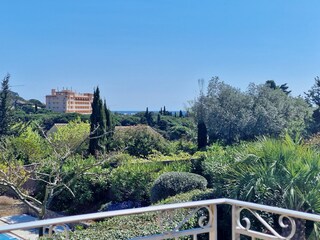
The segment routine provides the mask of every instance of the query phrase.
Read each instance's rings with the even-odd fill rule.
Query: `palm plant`
[[[287,135],[283,139],[277,140],[275,139],[263,138],[256,142],[248,145],[244,147],[242,152],[238,154],[235,164],[231,165],[229,173],[227,177],[227,188],[231,197],[237,198],[243,200],[301,211],[315,213],[320,213],[320,155],[300,141],[295,141]],[[294,239],[305,239],[305,223],[301,220],[296,220],[297,228],[297,232]]]

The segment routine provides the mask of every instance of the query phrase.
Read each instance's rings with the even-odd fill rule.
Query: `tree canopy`
[[[203,119],[208,131],[209,138],[211,142],[219,140],[228,144],[245,140],[249,140],[261,135],[278,136],[285,131],[293,133],[305,131],[309,119],[310,119],[312,110],[302,98],[289,96],[279,88],[273,88],[266,84],[250,84],[247,91],[243,92],[241,90],[226,84],[216,76],[209,81],[206,94],[202,94],[193,104],[192,109],[197,121]]]

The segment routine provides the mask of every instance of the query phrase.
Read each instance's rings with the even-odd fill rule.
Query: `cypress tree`
[[[104,110],[106,118],[106,150],[110,152],[112,140],[112,137],[114,133],[114,127],[112,118],[112,114],[110,110],[108,108],[106,102],[106,100],[104,100]]]
[[[166,115],[166,107],[164,105],[163,111],[163,115]]]
[[[140,123],[143,124],[149,124],[148,121],[148,113],[149,115],[148,107],[147,107],[145,112],[143,116],[142,114],[140,118]]]
[[[161,120],[161,115],[159,113],[157,116],[157,122],[158,126]]]
[[[94,96],[92,104],[92,113],[90,117],[90,133],[91,131],[89,146],[89,153],[93,155],[97,156],[99,152],[104,152],[105,150],[106,136],[106,116],[104,106],[100,97],[100,91],[98,86],[94,92]]]
[[[182,118],[183,116],[183,114],[181,110],[179,112],[179,117]]]
[[[207,129],[205,124],[204,121],[199,121],[197,126],[198,134],[197,142],[198,144],[198,150],[205,148],[207,144]]]
[[[7,135],[11,134],[10,133],[10,126],[12,122],[12,112],[10,104],[10,95],[9,82],[10,76],[8,73],[4,78],[1,85],[0,102],[0,136]]]
[[[146,111],[144,115],[146,121],[149,126],[152,126],[153,125],[152,112],[149,112],[148,108],[147,106]]]

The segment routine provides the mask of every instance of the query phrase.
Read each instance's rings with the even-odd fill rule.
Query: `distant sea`
[[[112,112],[126,115],[133,115],[139,112],[145,112],[143,111],[112,111]]]
[[[139,112],[145,112],[145,110],[137,111],[118,111],[116,110],[111,112],[116,113],[117,113],[125,115],[133,115]],[[180,111],[170,111],[171,112],[174,114],[176,112],[178,115]],[[152,112],[158,113],[160,111],[149,111]],[[184,116],[186,113],[186,111],[182,111],[183,113]]]

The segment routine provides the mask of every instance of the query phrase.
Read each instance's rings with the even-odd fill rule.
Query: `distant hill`
[[[23,98],[16,92],[10,91],[10,98],[12,105],[16,108],[18,106],[23,106],[27,105],[32,106],[38,105],[36,106],[40,108],[45,108],[45,104],[40,101],[36,99],[33,99],[27,100]]]

